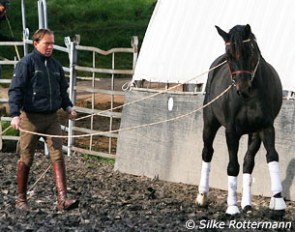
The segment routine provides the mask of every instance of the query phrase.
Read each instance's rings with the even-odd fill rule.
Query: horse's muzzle
[[[242,86],[244,87],[242,89],[241,86],[238,84],[236,84],[236,90],[238,95],[244,98],[248,98],[250,96],[251,90],[251,84],[246,86]]]

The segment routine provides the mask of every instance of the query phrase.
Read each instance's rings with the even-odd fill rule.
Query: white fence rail
[[[116,133],[112,133],[113,127],[113,119],[121,119],[121,113],[113,111],[115,100],[115,96],[124,96],[125,92],[121,91],[115,90],[114,85],[116,80],[122,76],[129,76],[131,79],[137,58],[138,52],[138,40],[136,36],[131,39],[131,48],[114,48],[106,51],[95,47],[83,46],[79,45],[79,38],[77,38],[72,42],[69,37],[65,37],[65,47],[57,45],[54,45],[55,52],[62,52],[68,54],[69,64],[63,67],[63,68],[67,76],[69,76],[69,95],[74,104],[75,104],[80,92],[82,92],[90,95],[92,100],[90,106],[75,106],[77,112],[84,115],[89,115],[89,124],[86,128],[85,122],[82,126],[68,119],[66,127],[64,124],[63,128],[66,132],[68,136],[66,145],[64,145],[64,150],[66,150],[69,156],[72,152],[84,153],[107,158],[114,158],[115,156],[114,151],[112,151],[112,145],[118,136]],[[120,53],[128,53],[132,55],[132,60],[127,63],[131,63],[131,67],[127,69],[116,68],[117,59],[116,55]],[[96,104],[98,103],[95,98],[97,94],[102,94],[110,96],[110,105],[108,111],[96,109]],[[98,113],[100,117],[106,117],[109,121],[108,134],[105,130],[101,132],[94,127],[95,118]],[[31,40],[25,39],[24,42],[0,42],[0,46],[23,46],[23,54],[27,54],[28,45],[32,44]],[[94,84],[99,79],[99,75],[104,75],[104,78],[109,78],[111,83],[110,89],[100,89]],[[85,149],[76,144],[72,136],[80,134],[89,134],[89,137],[84,137],[89,144]],[[87,66],[77,65],[81,62],[78,58],[78,54],[85,53],[92,53],[91,66]],[[108,139],[108,147],[107,151],[93,145],[93,141],[98,136],[103,137]],[[97,56],[111,56],[111,68],[101,68],[99,60],[97,60]],[[0,64],[2,67],[10,65],[16,66],[17,58],[12,59],[2,58]],[[89,86],[85,87],[76,84],[79,79],[90,82]],[[4,140],[17,140],[19,137],[6,135],[0,137]],[[5,79],[0,78],[0,84],[9,84],[12,80],[6,77]],[[8,99],[4,97],[0,97],[0,103],[7,103]],[[82,78],[78,77],[78,73],[82,73]],[[88,78],[83,78],[86,72]],[[9,121],[9,118],[5,117],[5,121]],[[4,121],[1,116],[1,124]],[[95,133],[95,137],[91,135]]]

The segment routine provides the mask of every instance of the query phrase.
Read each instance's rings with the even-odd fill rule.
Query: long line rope
[[[28,193],[33,190],[38,183],[45,175],[49,170],[51,166],[50,164],[45,171],[44,169],[44,171],[35,182],[35,183],[30,186],[31,187],[27,190],[27,194]],[[32,198],[30,196],[29,195],[28,199]]]
[[[123,131],[132,130],[150,126],[152,126],[180,119],[201,110],[211,104],[217,100],[227,92],[232,86],[231,84],[228,88],[223,91],[223,92],[203,106],[198,108],[197,109],[182,115],[169,119],[155,122],[147,124],[139,125],[134,127],[124,128],[119,129],[110,131],[102,131],[94,133],[90,133],[77,135],[71,135],[70,138],[75,138],[87,137],[91,136],[107,134],[112,133],[117,133]],[[167,92],[167,91],[177,87],[177,86],[174,86],[170,88],[170,89],[162,91],[140,99],[121,105],[117,107],[113,108],[113,110],[116,109],[142,101],[156,96],[161,94]],[[52,135],[43,133],[35,132],[19,128],[20,131],[44,137],[66,138],[70,137],[67,135]],[[218,65],[199,75],[187,81],[188,82],[217,68],[226,63],[228,61],[224,61]],[[7,128],[6,127],[5,133],[9,128],[11,127]],[[179,84],[178,86],[179,86],[183,84]],[[110,110],[106,110],[104,111],[108,111]],[[1,133],[4,134],[4,132]]]
[[[233,85],[234,84],[232,84],[228,86],[223,92],[213,99],[206,104],[192,111],[170,119],[159,121],[147,124],[140,125],[132,127],[124,128],[119,129],[110,131],[103,131],[95,133],[88,134],[74,135],[71,136],[72,138],[85,137],[99,135],[112,133],[116,133],[142,128],[156,125],[164,123],[169,122],[183,118],[194,113],[203,109],[219,99],[221,97],[227,92],[230,90]],[[20,131],[32,134],[41,136],[45,136],[61,138],[67,138],[70,136],[65,135],[52,135],[41,133],[34,132],[22,129],[23,128],[19,128]]]
[[[113,133],[127,131],[146,127],[153,126],[163,123],[174,121],[188,116],[194,113],[203,109],[219,99],[220,98],[227,92],[230,90],[233,85],[234,84],[231,84],[221,93],[216,97],[210,101],[206,104],[192,111],[187,113],[170,119],[159,121],[152,123],[125,128],[115,130],[106,132],[104,133]],[[42,136],[46,136],[64,138],[68,138],[68,136],[56,135],[51,135],[40,133],[38,133],[26,130],[19,128],[20,131],[37,135]],[[39,177],[35,182],[28,190],[28,192],[35,188],[35,187],[38,183],[45,175],[48,171],[50,169],[51,165],[50,164],[47,168]],[[91,134],[77,135],[72,135],[72,137],[84,137],[92,135],[96,135],[96,133]],[[5,130],[1,132],[1,142],[2,140],[2,135],[8,131],[11,127],[12,126],[8,126]],[[138,102],[138,100],[133,102],[133,103]],[[104,132],[99,132],[100,135]],[[156,93],[158,94],[156,95],[160,94],[162,93]],[[125,104],[125,106],[127,105],[129,104]],[[30,198],[29,196],[28,199]]]
[[[192,111],[182,115],[166,120],[158,121],[153,123],[135,126],[133,127],[124,128],[112,131],[112,132],[127,131],[156,125],[167,122],[169,122],[183,118],[188,116],[196,112],[201,110],[210,105],[214,102],[218,100],[220,98],[227,92],[230,90],[233,85],[234,84],[232,84],[228,86],[223,92],[213,99],[206,104]],[[49,165],[46,170],[42,173],[32,186],[31,185],[27,192],[30,192],[38,183],[45,175],[48,171],[50,169],[51,165]],[[24,130],[20,128],[20,132],[21,131],[34,134],[41,136],[51,136],[53,137],[52,135],[42,134]],[[1,134],[1,135],[5,133],[7,130],[11,128],[11,126],[10,126],[4,130]],[[67,137],[68,136],[59,136],[55,135],[54,137]],[[79,137],[77,136],[72,136],[75,137]],[[30,198],[29,196],[28,199]]]
[[[116,110],[124,107],[125,106],[137,103],[138,102],[152,98],[161,94],[166,93],[166,92],[174,89],[182,85],[200,77],[210,72],[226,63],[227,62],[225,59],[225,61],[219,64],[204,72],[194,77],[189,79],[183,83],[179,84],[176,85],[148,96],[146,97],[141,98],[137,100],[131,101],[131,102],[120,105],[111,109],[109,109],[102,111],[98,113],[92,114],[76,119],[75,121],[77,121],[88,118],[89,117],[97,115],[101,115],[106,112],[108,112],[112,110]]]

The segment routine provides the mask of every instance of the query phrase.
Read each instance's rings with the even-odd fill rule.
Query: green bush
[[[6,121],[1,121],[2,130],[2,134],[4,132],[3,136],[4,135],[9,136],[17,136],[19,135],[19,131],[12,128],[7,129],[9,126],[10,128],[10,122]]]
[[[47,0],[48,23],[48,27],[54,31],[56,44],[64,46],[64,37],[69,36],[72,38],[79,33],[81,40],[81,45],[92,46],[107,50],[116,47],[130,47],[131,40],[132,36],[138,36],[140,44],[142,41],[156,2],[156,0],[89,0],[85,1],[71,0]],[[9,9],[9,20],[15,37],[17,41],[22,41],[22,24],[21,1],[11,1]],[[37,0],[26,0],[26,25],[30,32],[30,39],[34,31],[38,29],[38,21]],[[16,56],[14,47],[0,47],[1,57],[12,59]],[[132,59],[123,57],[119,61],[121,69],[130,68]],[[7,23],[2,21],[0,27],[0,33],[10,35],[10,31]],[[55,53],[55,57],[64,64],[68,58],[63,54]],[[91,65],[92,61],[84,61],[86,58],[83,54],[79,56],[79,62],[83,62],[83,65]],[[12,75],[12,70],[3,69],[3,76],[10,79]],[[105,67],[110,64],[109,59],[102,58],[100,67]],[[22,47],[18,47],[22,57]]]
[[[63,42],[65,36],[74,36],[76,33],[81,35],[81,40],[83,45],[95,46],[106,50],[115,47],[130,46],[130,42],[131,36],[138,35],[141,42],[142,40],[154,7],[156,0],[90,0],[86,1],[68,0],[52,0],[47,1],[48,23],[49,28],[54,31],[56,35],[56,39],[59,44]],[[11,1],[9,11],[9,19],[15,36],[18,40],[22,40],[22,26],[21,1]],[[38,27],[37,0],[26,0],[26,16],[27,26],[32,34]],[[6,22],[2,22],[1,30],[5,33],[10,33],[5,23]]]

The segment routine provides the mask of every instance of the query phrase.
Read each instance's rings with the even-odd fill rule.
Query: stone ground
[[[276,218],[268,209],[269,198],[255,196],[253,200],[254,212],[249,215],[242,214],[231,218],[225,215],[226,203],[226,192],[215,189],[210,190],[209,200],[210,204],[207,208],[198,208],[194,202],[197,191],[197,186],[178,183],[173,183],[126,174],[113,171],[113,162],[91,158],[75,154],[70,157],[66,157],[69,196],[80,200],[79,208],[68,212],[59,212],[56,208],[56,199],[55,188],[51,166],[49,170],[43,175],[50,164],[49,159],[41,153],[37,153],[30,173],[29,186],[29,204],[31,208],[27,213],[15,209],[16,183],[16,166],[18,155],[11,153],[0,153],[0,179],[1,183],[0,208],[0,231],[115,231],[238,231],[242,229],[242,231],[295,231],[295,202],[287,202],[288,208],[284,217]],[[271,227],[254,229],[256,223],[267,222]],[[280,221],[287,229],[275,229]],[[293,225],[290,229],[288,222]],[[195,225],[200,227],[189,228]]]
[[[40,150],[36,155],[35,161],[30,173],[29,186],[29,204],[31,208],[27,213],[15,209],[16,183],[16,164],[19,156],[14,153],[0,153],[0,231],[95,231],[117,232],[132,231],[270,231],[295,231],[295,202],[287,202],[288,207],[284,217],[276,217],[268,209],[269,199],[261,196],[253,196],[253,213],[248,215],[242,214],[233,218],[225,215],[227,192],[215,189],[210,189],[209,202],[208,208],[199,208],[194,203],[197,192],[197,186],[178,183],[173,183],[126,174],[113,171],[113,162],[87,157],[77,154],[66,158],[69,196],[80,200],[79,208],[68,212],[59,212],[56,208],[56,196],[52,170],[49,159]],[[77,100],[78,103],[87,105],[91,103],[91,95],[81,92]],[[96,95],[97,101],[102,104],[101,108],[106,109],[110,100],[109,96]],[[98,84],[102,89],[109,89],[110,82],[100,80]],[[119,90],[128,79],[122,79],[114,89]],[[122,96],[116,99],[116,104],[122,104],[124,100]],[[78,84],[88,86],[90,83],[82,82]],[[1,88],[0,93],[7,95]],[[256,225],[263,222],[268,224]]]

